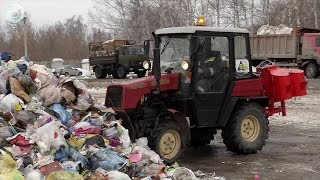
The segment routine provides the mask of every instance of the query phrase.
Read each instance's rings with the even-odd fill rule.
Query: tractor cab
[[[179,100],[175,100],[174,104],[178,103],[182,105],[178,107],[178,110],[184,113],[188,117],[192,117],[191,125],[204,126],[212,126],[217,125],[218,118],[226,96],[230,88],[233,81],[237,79],[253,78],[252,70],[250,63],[249,33],[246,29],[230,28],[222,28],[199,26],[192,26],[190,27],[176,27],[161,29],[157,30],[154,35],[156,44],[154,66],[154,71],[160,71],[155,73],[156,76],[161,74],[172,73],[179,73],[179,88],[176,93]]]

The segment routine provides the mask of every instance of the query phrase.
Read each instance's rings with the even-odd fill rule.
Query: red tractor
[[[132,80],[125,83],[116,83],[107,87],[105,106],[115,108],[118,118],[123,119],[123,125],[128,129],[132,140],[141,137],[149,137],[149,146],[168,162],[177,160],[183,149],[187,144],[196,146],[209,144],[218,130],[222,130],[223,142],[229,150],[241,154],[250,154],[255,153],[265,145],[269,130],[269,125],[268,117],[276,113],[286,114],[285,100],[293,97],[306,95],[306,84],[303,71],[295,69],[281,69],[267,62],[260,64],[254,72],[251,63],[249,32],[244,29],[207,27],[202,26],[176,27],[160,29],[153,33],[155,42],[153,69],[153,75],[139,79]]]

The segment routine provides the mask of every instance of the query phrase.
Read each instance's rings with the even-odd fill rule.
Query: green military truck
[[[134,41],[128,40],[109,40],[104,42],[95,42],[89,43],[89,54],[90,52],[89,61],[90,66],[92,66],[96,76],[99,79],[106,78],[107,75],[111,75],[115,78],[124,79],[130,71],[136,73],[139,78],[146,76],[146,71],[150,69],[149,48],[150,44],[149,41],[145,41],[144,45],[136,45]]]

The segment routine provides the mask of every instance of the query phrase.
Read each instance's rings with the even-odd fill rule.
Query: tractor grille
[[[116,86],[118,87],[109,87],[107,91],[107,95],[105,105],[107,107],[112,107],[121,108],[122,104],[122,97],[123,99],[122,95],[123,89],[124,88]]]

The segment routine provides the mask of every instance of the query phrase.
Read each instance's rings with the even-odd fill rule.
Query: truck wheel
[[[308,78],[314,78],[316,77],[318,73],[318,69],[317,65],[311,62],[307,64],[304,71],[305,71],[305,76]]]
[[[80,72],[79,71],[78,76],[82,76],[82,72]]]
[[[169,163],[174,162],[180,157],[182,150],[184,146],[183,136],[182,135],[180,126],[176,123],[172,121],[167,121],[165,122],[160,124],[155,128],[151,134],[150,141],[150,147],[158,153],[162,159]]]
[[[146,71],[138,71],[140,72],[136,72],[136,73],[139,79],[140,78],[145,77],[146,73]]]
[[[116,74],[117,78],[123,79],[126,78],[127,73],[125,68],[124,67],[120,65],[120,66],[117,67]]]
[[[230,119],[224,129],[223,129],[221,134],[223,138],[224,143],[228,149],[236,153],[243,154],[253,154],[262,149],[266,142],[267,137],[268,139],[269,125],[268,127],[269,122],[265,113],[263,109],[260,105],[253,103],[248,104],[244,104],[237,109],[232,115]]]
[[[214,134],[216,133],[216,130],[212,128],[192,128],[190,129],[191,137],[191,145],[196,147],[200,146],[204,146],[210,144],[211,140],[215,139],[214,138]]]
[[[70,76],[68,72],[67,71],[64,75],[67,77],[69,77]]]
[[[94,73],[95,71],[95,74],[96,78],[101,79],[106,78],[107,74],[105,70],[99,67],[96,67]]]

